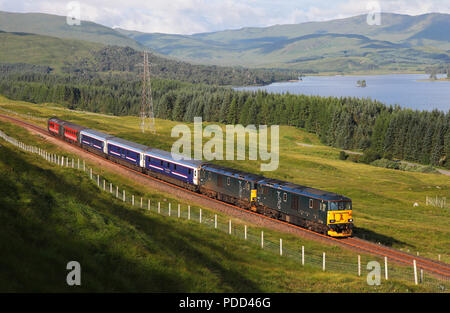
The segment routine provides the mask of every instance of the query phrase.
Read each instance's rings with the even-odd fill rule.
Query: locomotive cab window
[[[188,174],[191,175],[192,173],[192,169],[188,169]]]

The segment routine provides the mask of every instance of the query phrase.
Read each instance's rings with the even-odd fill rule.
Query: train
[[[309,230],[333,237],[348,237],[352,235],[353,226],[352,209],[352,200],[344,196],[334,193],[241,171],[198,160],[187,160],[166,151],[136,143],[53,117],[48,120],[48,132],[54,136],[104,158],[139,172],[211,198],[219,200],[250,211],[305,228]]]

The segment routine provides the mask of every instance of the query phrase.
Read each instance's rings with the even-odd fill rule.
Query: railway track
[[[415,259],[418,268],[447,280],[450,279],[450,264],[423,257],[416,256],[405,252],[354,237],[337,239],[317,233],[311,231],[292,224],[255,213],[227,203],[190,191],[161,180],[146,175],[142,173],[128,168],[87,151],[77,146],[72,145],[61,139],[48,134],[47,130],[35,125],[6,115],[0,114],[0,118],[6,119],[15,124],[37,132],[45,136],[53,138],[75,149],[99,159],[105,162],[109,162],[134,174],[142,176],[148,179],[170,187],[174,190],[181,191],[186,194],[190,194],[208,201],[214,203],[236,210],[247,216],[255,216],[260,219],[264,220],[264,224],[269,227],[275,223],[282,226],[290,232],[295,233],[301,236],[340,245],[344,247],[381,257],[387,257],[390,262],[412,266]]]

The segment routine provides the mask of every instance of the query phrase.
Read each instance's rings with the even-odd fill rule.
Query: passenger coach
[[[179,155],[173,155],[166,151],[152,148],[148,148],[144,153],[145,159],[145,169],[147,170],[147,174],[162,179],[162,174],[167,181],[194,191],[198,190],[198,178],[201,166],[202,166],[203,162],[195,160],[185,160]]]

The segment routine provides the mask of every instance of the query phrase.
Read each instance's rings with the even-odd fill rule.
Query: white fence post
[[[158,202],[158,212],[160,215],[160,202]]]
[[[358,276],[361,276],[361,262],[360,255],[358,255]]]
[[[264,234],[262,230],[261,233],[261,248],[264,248]]]
[[[244,239],[247,240],[247,225],[244,225]]]
[[[140,203],[140,207],[142,210],[143,206],[143,200],[141,196]]]
[[[199,223],[202,223],[202,210],[200,207],[199,216]]]
[[[178,204],[178,217],[179,219],[181,215],[180,204]]]
[[[112,183],[110,183],[110,191],[111,195],[113,192],[112,187]]]
[[[151,202],[149,198],[148,201],[148,210],[151,210]]]
[[[385,255],[384,259],[385,263],[385,280],[388,280],[388,267],[387,258]]]
[[[106,188],[106,182],[107,181],[103,180],[103,189],[105,192]]]
[[[190,205],[188,205],[188,220],[190,220]]]
[[[216,230],[217,228],[217,214],[215,214],[214,227]]]
[[[416,260],[413,260],[414,276],[414,280],[416,285],[418,284],[417,269]]]
[[[280,255],[281,257],[283,253],[282,252],[282,240],[280,237]]]
[[[99,174],[97,176],[97,183],[98,187],[100,187],[100,183]]]
[[[232,226],[231,223],[231,219],[229,219],[229,233],[231,236],[231,230]]]
[[[171,204],[169,201],[168,208],[168,216],[171,216]]]
[[[134,202],[135,199],[133,194],[132,196],[132,206],[136,205],[135,204],[135,200]]]
[[[116,198],[120,197],[119,196],[118,193],[119,191],[118,186],[116,186]]]
[[[323,271],[327,270],[326,269],[326,255],[324,251],[323,253]]]
[[[124,189],[123,191],[123,202],[127,201],[126,200],[126,194]]]

